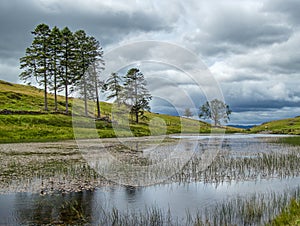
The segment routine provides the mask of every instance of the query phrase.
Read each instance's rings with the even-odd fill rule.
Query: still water
[[[93,191],[74,192],[67,194],[55,194],[42,196],[38,194],[22,193],[7,194],[0,196],[0,225],[11,225],[58,224],[64,222],[69,222],[78,223],[78,219],[75,214],[70,214],[67,205],[76,203],[81,207],[77,209],[88,224],[97,225],[103,215],[103,208],[107,211],[111,211],[113,207],[125,213],[132,212],[141,212],[150,207],[157,207],[166,211],[170,210],[172,216],[176,216],[180,220],[184,221],[187,211],[193,214],[206,209],[212,209],[217,202],[225,202],[230,199],[237,196],[244,197],[248,197],[252,195],[266,194],[274,192],[281,192],[296,189],[300,182],[300,178],[295,178],[291,179],[278,179],[262,180],[258,182],[253,181],[249,182],[229,183],[224,183],[219,185],[198,183],[183,184],[175,183],[167,185],[159,185],[148,187],[142,187],[138,188],[121,186],[100,188]]]
[[[200,212],[202,215],[207,211],[214,211],[215,206],[219,203],[225,203],[237,197],[245,199],[254,195],[258,196],[262,194],[275,194],[279,196],[286,193],[289,198],[300,184],[300,176],[289,169],[287,176],[278,176],[278,174],[270,174],[264,178],[259,175],[251,179],[247,178],[243,179],[235,180],[212,182],[197,181],[191,182],[171,182],[149,186],[143,186],[139,187],[115,185],[99,186],[94,190],[84,190],[77,192],[72,191],[63,193],[59,191],[48,194],[42,194],[34,191],[28,192],[7,191],[0,195],[0,225],[44,225],[49,224],[57,225],[62,224],[95,225],[99,225],[104,215],[112,212],[113,208],[117,209],[122,213],[132,213],[136,212],[141,213],[152,207],[161,209],[165,213],[169,212],[179,222],[184,222],[187,214],[195,215]],[[293,147],[276,143],[271,140],[279,138],[274,136],[232,135],[226,135],[222,144],[227,157],[235,159],[240,157],[248,159],[253,157],[253,153],[285,153],[285,155],[299,151],[298,147]],[[184,136],[179,138],[196,140],[207,139],[203,137]],[[36,175],[36,177],[27,178],[27,180],[39,181],[41,175]],[[284,170],[287,163],[285,158],[283,164],[279,166]],[[292,158],[299,158],[298,153]],[[280,161],[276,159],[276,164],[279,165]],[[21,179],[26,182],[26,177]],[[11,181],[5,183],[17,183]],[[277,167],[274,171],[278,172]]]

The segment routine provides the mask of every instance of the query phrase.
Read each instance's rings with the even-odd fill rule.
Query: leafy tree
[[[27,49],[24,57],[20,58],[21,69],[26,69],[20,75],[21,79],[26,81],[32,78],[32,76],[35,77],[38,84],[44,86],[44,110],[48,111],[48,101],[47,97],[48,81],[50,73],[49,64],[49,48],[50,44],[49,42],[50,30],[48,25],[44,24],[39,24],[32,33],[35,36],[31,46]]]
[[[146,110],[150,110],[150,108],[149,103],[152,98],[147,88],[146,87],[146,81],[143,74],[141,73],[139,69],[135,68],[131,68],[127,73],[125,77],[124,89],[122,95],[124,104],[130,107],[131,109],[131,114],[135,115],[135,120],[137,124],[139,121],[139,116],[144,116],[144,111]]]
[[[120,96],[122,90],[121,79],[117,73],[111,73],[110,77],[107,80],[105,84],[105,87],[108,91],[109,89],[110,94],[107,96],[107,100],[114,99],[117,104],[120,105],[121,101]]]
[[[193,115],[193,114],[189,108],[186,108],[184,112],[184,116],[188,117],[192,117]]]
[[[199,116],[200,118],[209,119],[213,120],[215,126],[221,125],[221,121],[228,122],[229,119],[230,121],[229,115],[230,115],[232,111],[230,110],[229,106],[220,100],[216,99],[213,100],[208,102],[208,101],[203,105],[200,108],[200,112]]]

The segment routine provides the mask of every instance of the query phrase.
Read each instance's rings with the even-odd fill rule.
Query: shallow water
[[[156,185],[138,187],[114,185],[103,182],[99,183],[99,175],[84,160],[73,148],[64,150],[64,155],[59,155],[56,149],[56,155],[50,155],[51,151],[41,154],[15,153],[15,155],[3,150],[0,154],[0,160],[6,166],[2,171],[0,203],[0,225],[14,225],[69,224],[81,224],[85,223],[96,225],[102,220],[103,214],[111,212],[114,207],[122,213],[147,211],[147,208],[158,208],[165,212],[170,211],[172,217],[177,218],[179,222],[183,222],[188,212],[193,215],[199,212],[211,211],[218,205],[239,197],[246,200],[252,195],[269,194],[275,194],[279,196],[283,194],[290,194],[297,189],[300,184],[300,178],[297,173],[299,168],[289,169],[287,176],[281,177],[267,169],[271,173],[264,178],[260,175],[254,174],[254,177],[227,181],[198,181],[186,183],[174,182],[161,183]],[[211,143],[204,141],[195,151],[199,153],[211,145],[216,146],[215,141],[221,140],[221,155],[234,159],[239,158],[248,159],[263,153],[270,154],[278,153],[286,155],[299,152],[299,147],[290,146],[273,142],[279,137],[274,135],[227,135],[223,136],[171,136],[171,138],[181,139],[196,142],[209,139]],[[53,186],[53,192],[48,188],[42,188],[45,192],[41,193],[41,186],[48,187],[50,183],[61,184],[62,188],[69,185],[69,190],[58,190],[59,186]],[[19,168],[21,167],[24,174],[20,176],[8,173],[4,174],[3,170]],[[91,190],[79,189],[77,193],[75,187],[83,183],[95,180],[88,184],[89,188],[97,188]],[[297,163],[299,155],[294,154]],[[273,169],[277,174],[278,170],[274,165]],[[21,159],[26,160],[23,165]],[[53,151],[53,147],[49,148]],[[286,167],[279,165],[278,167]]]
[[[212,184],[205,184],[201,182],[196,183],[182,184],[176,183],[165,185],[159,185],[140,188],[119,186],[99,188],[93,191],[74,192],[62,195],[58,193],[56,194],[42,196],[38,194],[26,193],[17,193],[2,195],[0,197],[0,225],[19,225],[56,223],[69,222],[78,223],[79,219],[83,219],[95,226],[101,219],[103,209],[109,212],[115,207],[122,213],[146,211],[147,208],[156,207],[165,211],[170,211],[171,215],[177,217],[179,221],[185,219],[187,211],[193,215],[200,211],[203,212],[207,209],[213,209],[218,202],[225,202],[237,196],[246,198],[254,194],[257,196],[261,194],[279,193],[285,191],[292,191],[297,188],[300,182],[300,177],[289,179],[275,179],[256,181],[251,181],[234,183]],[[63,206],[74,205],[75,202],[82,207],[78,209],[82,218],[77,218],[72,215],[72,211],[68,209],[64,209]]]

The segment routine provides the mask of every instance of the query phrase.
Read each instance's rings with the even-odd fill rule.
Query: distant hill
[[[229,124],[229,125],[226,126],[237,128],[244,129],[249,129],[257,125],[240,125],[236,124],[238,125],[233,124]]]
[[[278,120],[267,122],[260,125],[254,127],[250,129],[251,132],[260,133],[265,133],[284,134],[291,134],[300,135],[300,116],[296,116],[298,117]]]

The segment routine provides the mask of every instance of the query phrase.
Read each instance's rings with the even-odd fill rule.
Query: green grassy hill
[[[284,134],[291,134],[300,135],[300,116],[293,118],[289,118],[280,120],[272,121],[265,123],[261,124],[263,125],[256,126],[250,129],[251,132],[256,133],[260,133],[258,132],[265,133]]]
[[[68,139],[74,139],[73,131],[72,116],[59,113],[53,111],[54,107],[54,95],[48,94],[49,112],[43,111],[44,103],[43,90],[37,88],[32,86],[8,83],[0,80],[0,113],[0,142],[7,142],[44,141]],[[147,120],[143,120],[138,124],[131,121],[129,126],[121,123],[113,124],[111,122],[103,120],[96,121],[90,118],[80,116],[76,116],[76,121],[80,126],[76,130],[79,138],[93,138],[95,135],[95,128],[100,137],[131,136],[139,136],[167,134],[184,132],[185,133],[211,133],[211,128],[210,124],[191,119],[146,112]],[[111,104],[105,102],[101,102],[101,117],[111,118]],[[65,100],[63,96],[58,96],[59,112],[64,112]],[[232,128],[227,128],[227,132],[238,132],[242,130]],[[72,111],[73,102],[71,97],[70,102],[70,110]],[[214,132],[220,132],[222,129],[213,129]],[[4,114],[5,111],[13,114]],[[94,105],[91,101],[88,105]],[[81,101],[76,98],[76,102]]]

